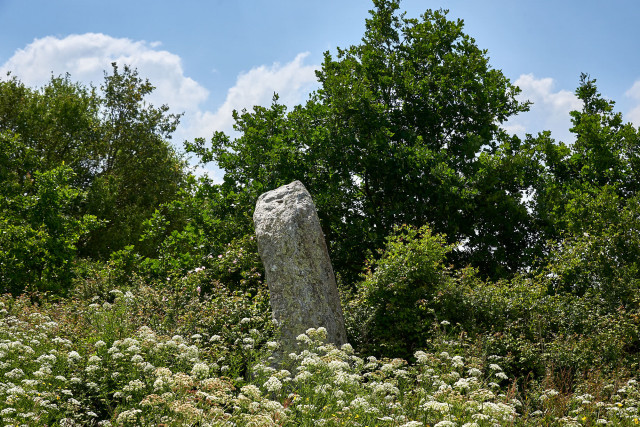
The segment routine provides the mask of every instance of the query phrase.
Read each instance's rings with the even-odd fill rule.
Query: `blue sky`
[[[27,84],[37,86],[45,83],[52,74],[71,73],[72,79],[99,84],[111,61],[133,65],[158,87],[151,101],[156,104],[166,103],[176,111],[185,113],[181,126],[173,138],[179,148],[182,140],[201,136],[208,138],[214,130],[231,130],[231,110],[269,104],[274,90],[289,106],[303,102],[315,85],[314,69],[321,63],[323,52],[357,43],[363,35],[365,19],[373,4],[368,0],[331,0],[315,1],[287,0],[219,0],[178,2],[138,0],[0,0],[0,71],[3,75],[10,70]],[[640,125],[640,3],[636,0],[554,0],[523,1],[507,0],[405,0],[400,4],[409,17],[417,17],[427,9],[450,9],[449,17],[464,19],[466,33],[475,38],[479,47],[489,50],[490,63],[523,89],[522,97],[535,102],[531,111],[508,121],[507,129],[519,134],[550,130],[557,139],[571,141],[568,111],[580,106],[573,94],[582,71],[597,79],[600,92],[614,100],[627,121]]]

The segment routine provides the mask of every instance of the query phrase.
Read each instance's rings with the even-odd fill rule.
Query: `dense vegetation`
[[[519,138],[500,127],[508,118],[529,108],[515,98],[520,90],[489,64],[487,54],[444,11],[428,11],[417,20],[404,17],[396,0],[376,0],[361,43],[326,55],[318,74],[320,89],[290,111],[274,97],[272,105],[234,113],[237,138],[216,131],[209,143],[204,139],[185,142],[186,150],[204,163],[214,161],[226,172],[221,185],[191,174],[182,155],[172,148],[170,138],[180,119],[144,101],[154,87],[129,68],[115,65],[100,88],[86,87],[64,75],[35,90],[9,75],[0,81],[0,415],[3,425],[302,425],[351,426],[636,425],[640,423],[639,355],[640,351],[640,130],[622,119],[613,102],[600,96],[594,79],[582,74],[576,92],[584,107],[571,113],[575,143],[556,142],[548,131]],[[252,213],[259,194],[297,179],[305,183],[316,203],[339,282],[350,343],[340,348],[324,343],[322,327],[299,336],[300,352],[290,354],[287,369],[273,369],[268,358],[279,345],[270,317],[268,294],[253,235]]]

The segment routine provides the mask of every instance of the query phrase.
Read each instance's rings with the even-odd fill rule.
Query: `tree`
[[[0,231],[0,293],[10,292],[16,295],[26,290],[51,291],[57,294],[63,294],[70,288],[74,277],[73,268],[78,245],[87,234],[99,224],[95,216],[78,214],[78,207],[82,202],[85,193],[69,184],[75,179],[72,169],[64,164],[47,172],[16,173],[20,165],[29,164],[33,154],[16,136],[0,130]]]
[[[104,94],[100,104],[100,139],[97,147],[98,163],[87,197],[87,211],[108,222],[107,226],[93,233],[82,251],[83,255],[106,257],[115,250],[121,249],[128,244],[137,242],[142,232],[142,224],[162,204],[172,200],[184,184],[185,176],[185,162],[176,152],[169,142],[172,133],[179,123],[179,116],[167,113],[169,108],[166,104],[158,108],[148,104],[143,99],[155,89],[150,82],[139,77],[137,71],[124,65],[122,73],[114,62],[112,75],[105,75],[105,81],[101,89]]]
[[[0,165],[1,172],[17,178],[12,182],[27,191],[34,191],[27,183],[38,172],[43,174],[58,168],[63,164],[72,170],[67,184],[87,195],[76,208],[76,219],[90,214],[101,219],[101,227],[92,231],[88,238],[82,241],[78,249],[82,256],[107,259],[110,253],[137,241],[142,231],[142,224],[161,204],[172,200],[183,184],[186,175],[184,162],[170,144],[169,139],[180,118],[168,113],[167,105],[156,108],[146,103],[144,98],[155,89],[149,82],[140,78],[136,71],[125,66],[121,72],[114,63],[112,75],[105,74],[105,81],[100,91],[92,87],[88,88],[71,80],[70,76],[52,77],[51,81],[40,89],[28,88],[14,76],[0,81],[0,132],[9,132],[15,140],[14,147],[22,151],[9,155],[13,160]]]
[[[399,0],[376,0],[361,44],[338,50],[337,58],[326,52],[322,68],[317,73],[321,87],[304,106],[298,106],[288,113],[275,99],[270,109],[261,107],[235,114],[236,128],[242,135],[233,140],[221,133],[214,134],[211,149],[205,149],[203,139],[189,144],[188,149],[199,154],[203,160],[215,160],[226,172],[224,187],[229,194],[242,195],[241,209],[250,209],[261,192],[298,179],[306,185],[313,197],[330,244],[332,259],[337,271],[352,283],[361,270],[367,250],[380,248],[395,225],[408,224],[420,226],[430,222],[435,232],[447,234],[449,242],[467,241],[466,250],[455,252],[451,259],[461,265],[477,259],[471,251],[493,249],[481,242],[489,232],[501,258],[482,266],[486,275],[498,275],[517,269],[525,259],[517,257],[523,250],[514,241],[527,241],[528,227],[508,227],[510,221],[526,221],[526,212],[521,202],[521,178],[507,185],[493,183],[482,177],[507,138],[498,125],[512,115],[528,109],[514,98],[518,91],[501,72],[490,68],[486,55],[463,30],[463,21],[449,21],[445,12],[428,10],[420,19],[408,19],[398,13]],[[500,218],[483,216],[483,197],[490,193],[499,206]],[[503,169],[509,161],[503,156],[501,162]],[[518,255],[509,252],[516,247]]]
[[[621,113],[614,111],[614,102],[603,98],[597,89],[596,80],[582,73],[576,95],[583,103],[582,110],[570,112],[576,141],[571,145],[554,141],[548,131],[529,138],[525,143],[538,165],[539,177],[534,181],[531,207],[541,242],[548,241],[546,274],[550,293],[570,293],[578,296],[595,295],[601,300],[600,304],[611,310],[637,303],[640,266],[637,261],[640,251],[640,238],[637,221],[640,216],[640,187],[638,183],[640,176],[640,130],[629,123],[624,123]]]
[[[443,235],[434,235],[426,225],[418,229],[404,226],[396,228],[386,240],[384,250],[380,250],[380,257],[371,259],[366,273],[356,295],[349,303],[348,316],[355,319],[349,323],[355,324],[357,331],[349,340],[359,343],[358,347],[366,353],[391,357],[411,357],[415,351],[426,346],[434,315],[427,307],[437,294],[451,284],[452,279],[445,265],[446,254],[452,250],[452,246],[447,246]]]
[[[605,229],[613,223],[626,202],[637,196],[640,189],[640,131],[630,123],[624,123],[621,113],[614,111],[614,102],[603,98],[597,90],[596,80],[582,73],[576,95],[583,103],[582,111],[571,111],[573,126],[570,130],[576,135],[576,141],[570,145],[554,141],[547,131],[535,137],[529,137],[526,143],[539,166],[540,176],[534,185],[535,195],[532,206],[536,217],[537,225],[547,239],[559,239],[565,234],[580,234]]]
[[[22,163],[16,166],[23,173],[32,175],[36,170],[45,171],[58,167],[63,161],[74,170],[74,183],[86,190],[97,171],[99,161],[97,145],[100,137],[98,111],[100,100],[93,89],[89,89],[71,81],[70,76],[52,77],[49,83],[39,90],[27,87],[15,77],[8,76],[7,80],[0,80],[0,130],[9,131],[18,137],[23,147],[33,153],[29,159],[23,158]]]

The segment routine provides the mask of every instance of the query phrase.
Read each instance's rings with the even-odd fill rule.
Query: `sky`
[[[184,113],[180,126],[173,136],[173,142],[180,151],[183,141],[203,137],[208,140],[215,131],[232,132],[232,110],[270,104],[274,91],[287,106],[303,103],[317,86],[315,75],[325,53],[359,43],[364,33],[365,21],[374,4],[369,0],[185,0],[181,2],[158,0],[0,0],[0,79],[9,71],[26,84],[36,87],[46,84],[52,75],[70,74],[73,80],[99,86],[113,61],[134,67],[157,88],[148,100],[155,105],[168,104],[172,112]],[[557,140],[572,142],[569,111],[581,108],[574,93],[583,72],[596,79],[599,90],[605,97],[615,101],[625,120],[640,126],[640,3],[636,0],[542,0],[534,1],[494,0],[403,0],[400,7],[408,16],[417,18],[428,9],[449,9],[449,19],[464,19],[464,32],[474,38],[479,48],[486,49],[492,67],[500,70],[522,90],[520,99],[533,101],[531,110],[509,120],[505,125],[508,130],[521,136],[549,130]],[[197,172],[208,172],[217,181],[222,173],[211,163]]]

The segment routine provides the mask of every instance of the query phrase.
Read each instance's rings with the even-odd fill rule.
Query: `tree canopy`
[[[249,209],[261,192],[297,179],[301,180],[315,197],[337,270],[352,279],[360,270],[367,250],[380,247],[395,225],[431,223],[435,231],[447,234],[449,242],[466,242],[452,257],[459,266],[470,261],[483,268],[486,274],[496,276],[515,271],[524,257],[506,256],[524,253],[529,232],[520,192],[526,188],[519,178],[511,151],[518,146],[499,126],[511,116],[528,109],[528,104],[516,101],[518,90],[501,72],[490,67],[487,56],[463,30],[463,22],[447,20],[446,12],[429,10],[419,19],[409,19],[400,14],[398,1],[376,0],[361,44],[338,50],[336,58],[327,52],[317,75],[321,86],[304,105],[287,112],[275,96],[271,108],[257,107],[234,114],[239,137],[232,139],[221,133],[214,134],[211,148],[205,148],[203,139],[187,146],[205,161],[215,160],[225,172],[224,189],[242,197],[241,209]]]
[[[160,205],[173,199],[183,185],[187,173],[184,162],[168,141],[178,122],[178,116],[167,114],[168,106],[156,108],[144,102],[144,97],[154,89],[150,83],[139,78],[136,71],[126,67],[121,71],[113,64],[112,74],[106,76],[101,90],[72,82],[70,76],[54,77],[40,89],[31,89],[11,75],[0,81],[0,193],[3,197],[0,204],[5,230],[2,247],[4,290],[18,291],[35,279],[16,279],[17,275],[42,275],[36,272],[45,269],[55,279],[68,286],[71,278],[70,270],[76,255],[96,259],[108,259],[111,253],[137,241],[142,232],[142,224]],[[55,261],[39,262],[48,257]]]

